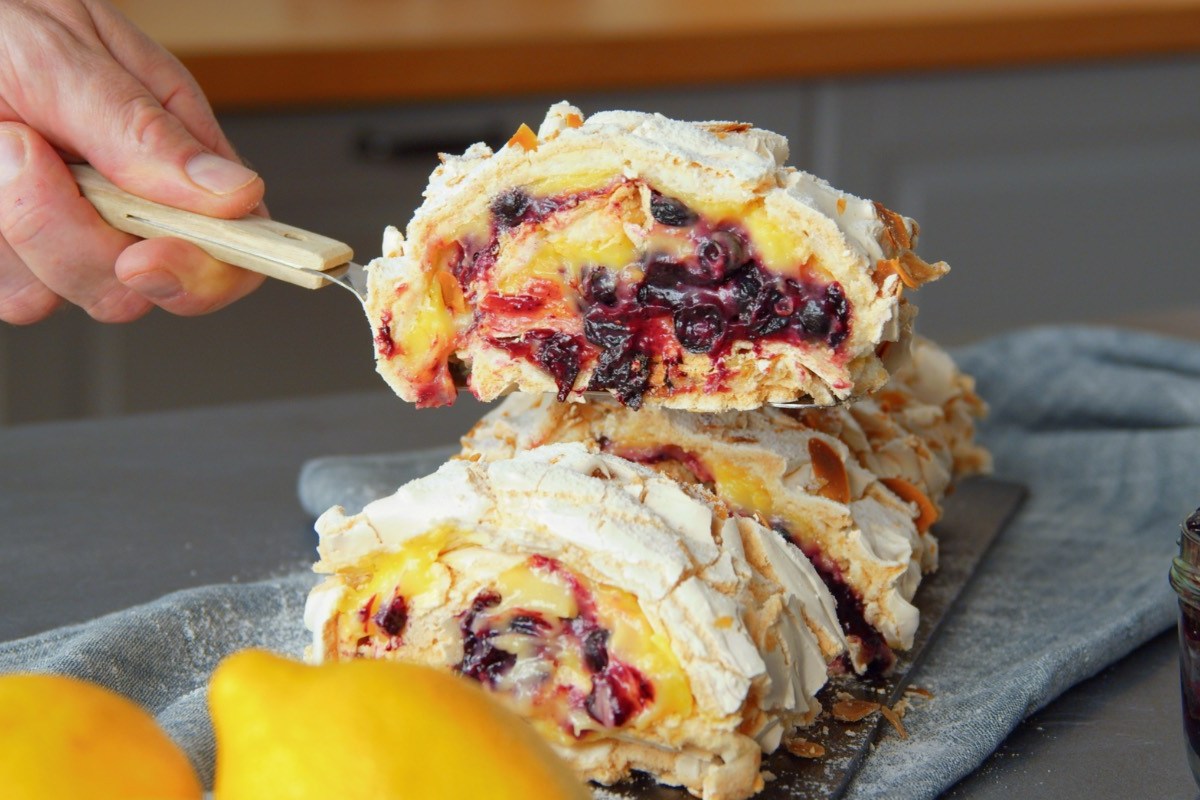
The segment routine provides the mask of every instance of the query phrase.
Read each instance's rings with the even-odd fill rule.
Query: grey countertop
[[[434,427],[386,392],[379,392],[79,422],[38,424],[0,430],[0,641],[23,636],[153,599],[172,590],[216,582],[247,581],[307,568],[313,558],[315,535],[296,498],[296,478],[305,459],[339,453],[379,453],[447,444]],[[1188,770],[1180,716],[1175,633],[1164,633],[1030,717],[981,768],[946,794],[954,798],[1196,798],[1198,792]],[[442,413],[438,422],[464,431],[483,411],[469,401]]]

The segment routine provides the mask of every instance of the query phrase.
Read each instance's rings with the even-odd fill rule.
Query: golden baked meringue
[[[704,485],[738,513],[751,515],[788,538],[809,557],[837,599],[839,618],[849,644],[847,655],[856,672],[887,671],[894,658],[892,651],[911,647],[920,614],[911,601],[924,574],[937,568],[937,541],[928,528],[940,515],[940,502],[954,479],[990,467],[989,455],[973,440],[974,422],[984,411],[970,378],[959,371],[946,353],[924,339],[914,342],[913,366],[898,371],[880,393],[844,407],[798,411],[766,408],[757,411],[696,414],[663,409],[633,411],[613,403],[561,404],[551,396],[514,395],[491,412],[463,440],[463,458],[499,459],[552,442],[579,441],[624,458],[649,465],[685,483]]]
[[[573,443],[543,447],[489,462],[456,460],[348,517],[337,507],[318,519],[321,560],[315,569],[330,576],[310,593],[304,621],[314,636],[309,658],[319,661],[366,657],[421,662],[473,677],[533,723],[583,777],[613,783],[638,769],[709,800],[738,800],[761,790],[760,753],[773,751],[792,728],[810,723],[820,709],[814,697],[826,680],[827,664],[845,645],[836,622],[833,599],[801,552],[752,519],[734,515],[704,488],[679,484],[650,469]]]
[[[369,265],[367,312],[374,330],[378,370],[400,396],[421,406],[445,405],[455,400],[457,370],[475,395],[485,401],[510,391],[553,392],[562,400],[580,400],[585,391],[610,392],[623,403],[708,411],[757,408],[766,403],[807,400],[824,406],[864,394],[884,384],[914,314],[901,293],[945,274],[945,263],[929,264],[914,254],[918,228],[912,220],[834,188],[818,178],[787,166],[786,139],[742,123],[677,121],[655,114],[611,110],[587,117],[568,103],[552,106],[537,133],[525,127],[497,152],[479,143],[458,157],[444,156],[404,234],[390,227],[384,237],[384,254]]]

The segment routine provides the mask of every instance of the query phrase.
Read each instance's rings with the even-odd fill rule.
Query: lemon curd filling
[[[420,615],[443,616],[448,603],[461,611],[439,624],[442,631],[456,630],[461,639],[461,659],[447,665],[498,693],[552,739],[567,743],[613,728],[647,729],[668,718],[685,718],[693,713],[694,703],[688,679],[665,633],[655,628],[632,593],[588,580],[549,557],[501,555],[481,550],[479,536],[444,525],[407,541],[396,551],[371,555],[342,575],[350,590],[340,600],[339,641],[347,655],[379,655],[419,661],[426,657],[419,645],[410,646],[407,635]],[[471,585],[457,589],[457,565],[470,565]]]

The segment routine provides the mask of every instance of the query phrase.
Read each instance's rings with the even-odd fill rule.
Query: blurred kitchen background
[[[1194,327],[1200,311],[1200,271],[1195,264],[1200,196],[1200,2],[1073,0],[774,2],[523,0],[519,2],[254,0],[137,0],[115,4],[188,64],[212,98],[228,136],[266,180],[273,217],[349,242],[363,263],[378,254],[384,226],[406,224],[440,151],[459,152],[476,140],[501,145],[522,121],[536,128],[548,104],[565,97],[589,112],[625,107],[683,118],[743,120],[783,133],[791,140],[791,163],[920,221],[922,256],[951,263],[952,275],[918,293],[920,331],[952,346],[1037,323],[1130,321]],[[183,320],[159,312],[129,325],[100,325],[73,308],[33,327],[0,326],[0,426],[359,390],[384,390],[373,370],[371,333],[353,298],[335,287],[314,292],[270,282],[254,296],[212,316]],[[395,419],[380,424],[412,427],[415,443],[452,440],[481,409],[468,401],[447,412],[415,412],[397,400]]]

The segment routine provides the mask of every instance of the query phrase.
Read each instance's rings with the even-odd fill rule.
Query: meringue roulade
[[[865,394],[886,382],[914,313],[901,293],[945,274],[945,263],[928,264],[915,254],[918,225],[878,204],[852,196],[787,165],[786,139],[741,123],[688,123],[653,114],[611,111],[584,118],[579,109],[562,102],[552,107],[536,134],[525,126],[497,152],[479,143],[457,158],[444,155],[405,234],[389,227],[382,257],[369,264],[367,312],[374,329],[378,370],[400,396],[423,407],[453,403],[459,372],[478,399],[490,400],[509,391],[552,392],[561,400],[580,400],[586,391],[610,393],[627,406],[651,405],[703,411],[756,408],[766,403],[804,401],[825,405]]]
[[[837,613],[849,647],[845,656],[855,673],[885,673],[894,661],[894,650],[910,649],[920,616],[912,600],[924,574],[936,570],[938,549],[930,527],[940,514],[940,502],[955,478],[989,468],[989,455],[973,441],[974,421],[985,410],[968,377],[934,344],[918,339],[913,358],[916,367],[899,371],[881,393],[845,407],[799,411],[765,408],[757,411],[695,414],[665,409],[628,410],[615,403],[560,404],[551,396],[513,395],[483,419],[463,440],[463,456],[478,459],[507,458],[520,451],[553,442],[580,441],[632,461],[644,463],[680,481],[709,488],[739,514],[750,515],[784,536],[809,558],[837,600]]]
[[[320,561],[315,569],[330,576],[310,593],[304,618],[314,637],[309,657],[316,661],[366,657],[421,662],[474,678],[527,718],[585,778],[608,784],[639,770],[710,800],[745,798],[762,788],[759,761],[792,729],[812,722],[820,708],[815,696],[826,680],[828,665],[845,647],[830,594],[802,552],[750,518],[733,516],[722,502],[700,487],[681,485],[642,465],[589,450],[579,443],[543,447],[489,462],[456,460],[348,517],[337,507],[318,519]]]

